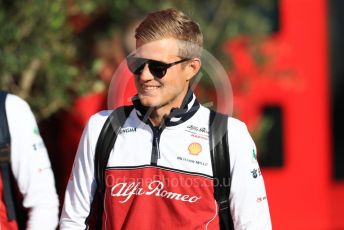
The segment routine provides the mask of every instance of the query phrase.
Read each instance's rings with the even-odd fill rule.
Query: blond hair
[[[203,36],[200,30],[199,25],[181,11],[172,8],[154,12],[148,14],[135,30],[135,38],[145,43],[166,38],[172,38],[177,39],[182,42],[179,50],[180,56],[189,58],[196,57],[200,57],[202,49],[203,43]]]

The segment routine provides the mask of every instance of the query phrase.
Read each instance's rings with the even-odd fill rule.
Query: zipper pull
[[[159,155],[160,155],[159,151],[158,142],[158,137],[154,136],[153,142],[152,145],[151,163],[153,165],[157,165],[157,162],[160,157]]]
[[[157,152],[158,158],[159,160],[160,158],[160,153],[159,142],[158,137],[155,137],[155,144]]]
[[[159,143],[160,135],[162,130],[160,126],[157,128],[153,128],[153,137],[152,146],[151,163],[153,165],[157,165],[158,158],[159,160],[160,158],[160,154]]]

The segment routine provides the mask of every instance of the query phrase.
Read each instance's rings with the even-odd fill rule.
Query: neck
[[[149,119],[153,125],[154,126],[160,126],[163,122],[164,118],[168,116],[170,112],[170,110],[168,111],[164,111],[158,108],[154,108],[152,112],[150,113],[149,118]]]
[[[151,108],[150,114],[149,115],[149,119],[154,126],[160,126],[163,122],[166,117],[170,114],[172,109],[175,108],[179,108],[181,107],[187,93],[188,88],[186,88],[185,92],[181,94],[171,102],[169,102],[166,104],[162,106]]]

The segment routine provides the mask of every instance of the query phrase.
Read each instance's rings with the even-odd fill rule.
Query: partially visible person
[[[2,144],[1,153],[10,150],[10,171],[13,175],[14,181],[12,181],[12,186],[16,186],[23,198],[22,202],[22,206],[28,210],[28,215],[25,229],[33,230],[42,229],[48,230],[51,229],[56,229],[58,222],[59,203],[55,187],[55,183],[53,173],[47,151],[39,132],[35,118],[28,104],[23,100],[17,96],[0,91],[0,97],[5,97],[5,110],[0,110],[2,119],[0,121],[3,125],[5,121],[3,114],[6,114],[10,137],[10,149]],[[3,176],[9,172],[4,172],[4,168],[1,166],[0,189],[0,229],[19,229],[18,224],[16,220],[10,220],[8,213],[9,212],[6,201],[6,189],[8,193],[8,186],[7,181]],[[18,199],[15,194],[12,194],[14,201]],[[22,213],[16,213],[18,217]]]

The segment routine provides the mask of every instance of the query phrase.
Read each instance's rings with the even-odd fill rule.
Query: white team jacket
[[[219,229],[218,207],[213,196],[213,184],[211,160],[209,150],[208,130],[209,110],[198,103],[193,94],[182,109],[174,109],[165,121],[165,126],[160,128],[153,128],[149,121],[145,122],[145,109],[138,102],[134,101],[135,108],[131,113],[120,132],[110,155],[105,175],[106,187],[104,202],[103,229]],[[236,229],[271,229],[270,217],[263,179],[256,158],[256,149],[244,123],[229,117],[228,124],[228,131],[232,181],[231,180],[230,208],[234,223]],[[96,186],[94,175],[94,158],[95,148],[99,134],[104,123],[111,111],[102,111],[92,116],[89,121],[80,141],[79,146],[65,196],[65,201],[60,222],[61,229],[86,229],[85,220],[89,214],[91,204]]]
[[[19,189],[23,196],[23,206],[29,209],[29,219],[27,223],[27,229],[43,230],[56,229],[58,222],[58,197],[56,192],[54,178],[47,152],[45,146],[39,133],[36,121],[27,103],[15,95],[8,94],[6,100],[5,105],[10,133],[11,139],[11,167]]]

